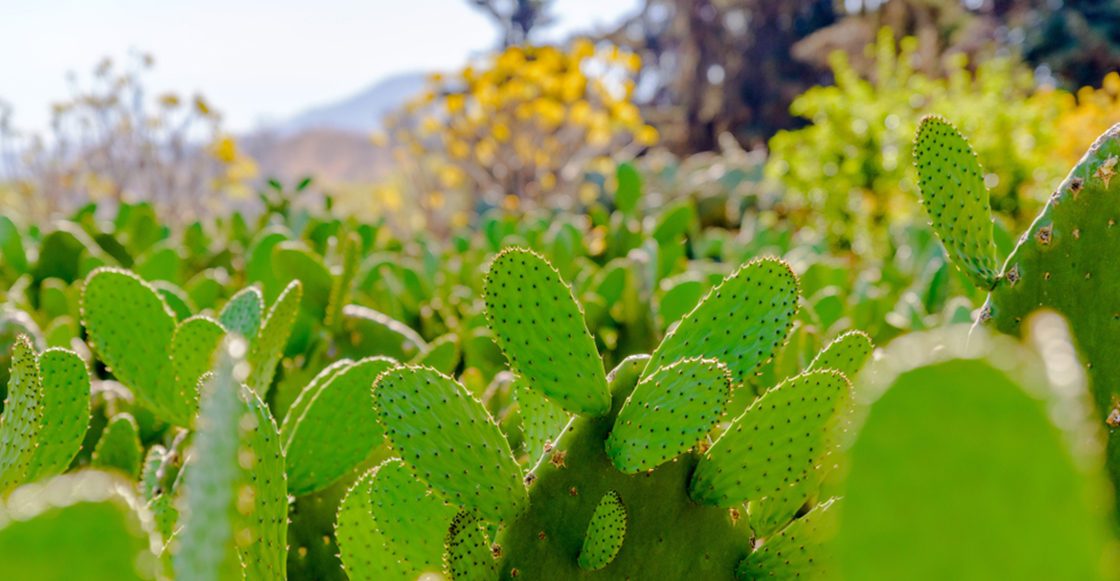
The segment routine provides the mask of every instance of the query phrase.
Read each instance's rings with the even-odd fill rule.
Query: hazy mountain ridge
[[[370,134],[380,129],[382,118],[400,106],[423,88],[427,75],[421,71],[396,75],[380,80],[361,92],[333,103],[311,108],[284,121],[245,136],[242,141],[247,152],[257,160],[262,175],[289,181],[308,175],[314,175],[317,182],[325,185],[342,183],[371,182],[381,180],[390,167],[388,151],[372,144]]]
[[[427,75],[421,72],[411,72],[396,75],[380,80],[361,92],[337,102],[311,108],[271,128],[269,131],[280,137],[286,137],[311,129],[328,129],[361,133],[368,133],[380,129],[383,116],[397,108],[423,88]]]

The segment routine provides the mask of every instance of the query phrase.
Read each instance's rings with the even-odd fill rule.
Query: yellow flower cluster
[[[468,67],[449,77],[433,75],[429,90],[407,104],[402,114],[387,119],[386,128],[394,146],[395,160],[437,155],[445,165],[436,169],[440,188],[455,189],[465,184],[477,188],[473,193],[489,194],[509,206],[506,196],[524,199],[567,188],[579,175],[577,166],[614,147],[655,145],[659,138],[657,130],[643,122],[639,109],[632,101],[635,74],[641,67],[640,57],[613,46],[597,46],[581,38],[565,50],[557,47],[510,47],[478,67]],[[442,207],[444,197],[427,194]],[[428,167],[428,163],[417,163],[414,167]]]
[[[219,135],[208,147],[211,156],[222,165],[222,173],[212,181],[211,187],[216,191],[222,191],[234,199],[246,199],[250,197],[252,192],[249,182],[258,175],[259,171],[255,160],[239,148],[234,138],[229,135]]]
[[[1120,74],[1111,71],[1104,79],[1100,89],[1084,87],[1078,91],[1075,99],[1070,95],[1062,95],[1067,98],[1063,113],[1058,120],[1058,134],[1062,136],[1057,148],[1057,154],[1071,167],[1075,164],[1098,136],[1120,120]]]

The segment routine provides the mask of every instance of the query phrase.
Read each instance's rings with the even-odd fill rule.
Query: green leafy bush
[[[848,64],[844,52],[830,55],[836,85],[812,88],[793,102],[790,111],[812,123],[803,129],[779,132],[770,142],[771,155],[766,166],[767,176],[780,182],[783,203],[797,214],[797,222],[816,229],[835,245],[866,256],[886,253],[886,228],[891,224],[915,219],[917,209],[913,202],[917,176],[911,166],[911,138],[922,116],[933,112],[958,119],[990,173],[983,176],[992,192],[992,208],[1011,223],[1022,227],[1068,169],[1061,158],[1051,154],[1061,138],[1056,121],[1071,105],[1063,92],[1045,88],[1035,90],[1032,73],[1007,57],[982,61],[970,72],[963,54],[949,56],[949,78],[930,78],[912,69],[918,42],[912,37],[904,38],[898,51],[891,30],[883,29],[875,46],[876,71],[874,80],[862,79]]]

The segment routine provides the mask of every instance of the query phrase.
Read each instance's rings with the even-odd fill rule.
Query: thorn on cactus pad
[[[625,538],[627,526],[627,509],[618,492],[610,489],[600,500],[588,525],[578,560],[579,567],[587,572],[601,569],[611,563],[621,548]]]
[[[1005,276],[1008,283],[1010,287],[1014,287],[1015,285],[1021,278],[1018,264],[1014,264]]]
[[[1106,420],[1107,425],[1112,428],[1120,427],[1120,409],[1113,409],[1109,414]]]
[[[1111,156],[1099,166],[1093,176],[1102,180],[1106,189],[1108,188],[1111,178],[1116,174],[1115,167],[1120,159],[1115,156]]]
[[[1040,244],[1045,245],[1049,245],[1051,241],[1052,231],[1052,225],[1048,225],[1040,228],[1036,233],[1035,238]]]

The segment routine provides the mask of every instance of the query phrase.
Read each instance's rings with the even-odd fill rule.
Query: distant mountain
[[[397,108],[423,88],[427,74],[419,72],[396,75],[382,80],[353,96],[338,102],[310,109],[270,128],[270,132],[279,137],[287,137],[309,130],[335,130],[366,134],[380,129],[383,116]]]

